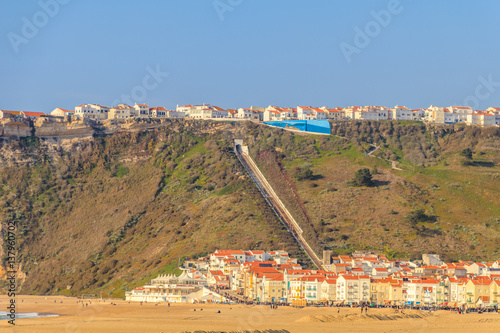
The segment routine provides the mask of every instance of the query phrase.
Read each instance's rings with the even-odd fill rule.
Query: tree
[[[415,225],[420,222],[425,222],[431,219],[427,214],[426,214],[424,209],[417,209],[413,211],[412,211],[406,216],[406,220],[412,224]]]
[[[313,173],[308,164],[305,164],[304,166],[296,168],[295,177],[299,180],[309,179],[313,179]]]
[[[358,170],[357,170],[354,177],[351,181],[350,183],[355,186],[372,186],[373,184],[371,171],[367,168],[363,168]]]
[[[474,164],[473,163],[472,158],[473,153],[471,149],[469,148],[465,148],[467,149],[463,149],[460,153],[461,156],[464,156],[464,158],[461,162],[461,165],[465,166]]]
[[[466,148],[461,151],[460,155],[465,157],[468,161],[472,160],[473,153],[471,149],[470,148]]]

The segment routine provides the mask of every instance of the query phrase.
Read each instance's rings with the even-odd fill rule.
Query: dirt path
[[[392,169],[399,170],[404,170],[396,166],[398,165],[396,164],[400,163],[396,161],[392,161],[386,160],[381,157],[377,156],[373,156],[372,154],[379,149],[380,149],[380,146],[377,146],[373,145],[372,147],[376,148],[372,150],[371,150],[366,154],[371,157],[375,157],[386,161],[390,162],[391,164]]]

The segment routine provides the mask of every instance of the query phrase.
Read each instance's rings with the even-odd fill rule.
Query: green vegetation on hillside
[[[310,265],[305,255],[269,207],[233,153],[233,138],[243,138],[256,162],[304,232],[304,236],[319,255],[326,248],[340,254],[358,249],[379,250],[391,257],[419,258],[421,253],[441,253],[445,259],[497,259],[500,254],[500,129],[457,126],[430,127],[414,122],[337,122],[332,124],[332,136],[301,135],[248,122],[231,124],[206,121],[171,121],[166,128],[149,131],[121,133],[62,146],[48,146],[38,140],[22,141],[0,146],[3,162],[19,151],[30,163],[0,167],[0,215],[4,240],[8,221],[16,221],[19,253],[21,293],[78,295],[88,293],[118,296],[160,274],[177,273],[176,266],[188,257],[204,255],[218,248],[245,249],[284,249],[305,264]],[[392,168],[391,161],[397,162],[398,170]]]
[[[19,149],[37,160],[34,164],[1,168],[0,174],[0,217],[5,238],[6,222],[15,220],[18,224],[18,234],[21,293],[78,295],[85,293],[100,293],[121,298],[125,291],[144,283],[159,274],[174,273],[180,260],[209,253],[218,248],[255,249],[285,249],[308,264],[304,254],[261,196],[232,151],[232,142],[229,134],[212,122],[172,122],[171,126],[154,131],[123,133],[80,143],[69,150],[59,149],[50,155],[41,145],[20,147],[17,142],[2,147],[3,151]]]
[[[247,130],[250,152],[256,159],[263,172],[304,230],[304,235],[318,252],[326,248],[339,254],[359,249],[387,251],[398,257],[418,258],[422,252],[441,253],[447,259],[497,259],[500,255],[500,129],[458,126],[428,127],[421,123],[409,122],[390,122],[347,121],[331,123],[333,136],[299,136],[280,129],[251,126]],[[364,169],[373,170],[373,186],[352,187],[357,171]],[[314,177],[306,179],[294,177],[296,168],[308,164]],[[466,148],[472,153],[469,165],[462,162]],[[390,161],[396,161],[402,170],[393,170]],[[379,148],[370,157],[366,153],[375,146]]]

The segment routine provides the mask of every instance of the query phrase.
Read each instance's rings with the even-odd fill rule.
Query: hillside
[[[137,133],[122,133],[64,146],[47,146],[35,140],[24,140],[1,147],[2,157],[11,156],[14,151],[32,163],[2,167],[0,174],[0,217],[3,222],[2,232],[5,238],[6,222],[13,220],[18,223],[19,260],[22,271],[17,275],[23,282],[21,292],[41,294],[54,293],[79,295],[83,293],[100,293],[123,297],[125,291],[144,282],[162,272],[172,272],[182,258],[206,254],[218,248],[286,249],[295,257],[305,257],[286,230],[276,218],[249,178],[232,151],[231,141],[217,124],[206,122],[173,122],[167,128]]]
[[[96,136],[91,140],[76,139],[59,144],[49,144],[32,137],[0,146],[0,215],[4,240],[8,221],[17,221],[18,231],[21,293],[78,295],[88,293],[118,296],[162,273],[172,272],[183,258],[204,255],[218,248],[245,249],[284,249],[307,265],[311,265],[292,237],[277,219],[241,166],[232,150],[233,138],[243,138],[262,171],[304,231],[304,235],[319,255],[325,248],[341,254],[359,249],[382,250],[390,257],[418,258],[422,252],[438,252],[447,260],[500,258],[500,129],[456,126],[426,128],[422,123],[402,122],[337,122],[332,125],[333,136],[303,135],[251,123],[222,123],[207,121],[170,121],[166,127],[147,131],[119,132],[109,136]],[[372,186],[354,186],[349,182],[360,168],[367,168],[374,173]],[[472,158],[463,157],[465,148],[472,149]],[[399,170],[391,168],[390,160],[396,161]]]
[[[326,247],[337,253],[346,253],[358,249],[382,250],[392,257],[419,258],[421,253],[430,252],[441,253],[445,259],[497,259],[500,254],[500,129],[453,126],[426,128],[422,123],[402,122],[337,122],[332,124],[333,136],[298,136],[282,130],[254,126],[248,131],[250,150],[261,168],[295,217],[303,227],[305,235],[318,252]],[[373,172],[374,185],[357,187],[349,185],[357,169],[368,168]],[[472,160],[466,161],[460,152],[469,147],[473,152]],[[312,176],[299,180],[306,169],[312,170]],[[379,147],[370,157],[366,154],[372,145]],[[392,169],[390,160],[396,161],[400,170]]]

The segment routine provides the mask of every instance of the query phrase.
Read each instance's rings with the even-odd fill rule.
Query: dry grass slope
[[[208,134],[212,126],[211,122],[195,124],[178,122],[168,129],[137,133],[123,133],[82,144],[69,151],[61,151],[55,156],[43,156],[41,149],[32,148],[23,152],[39,157],[34,165],[3,168],[0,177],[0,217],[4,223],[12,219],[19,224],[18,236],[20,245],[19,260],[25,274],[22,289],[23,293],[60,294],[102,293],[106,295],[123,296],[124,291],[143,283],[160,273],[172,272],[182,258],[203,255],[220,248],[240,248],[285,249],[294,255],[305,258],[303,254],[287,231],[276,218],[244,171],[231,149],[231,142],[218,134]]]

